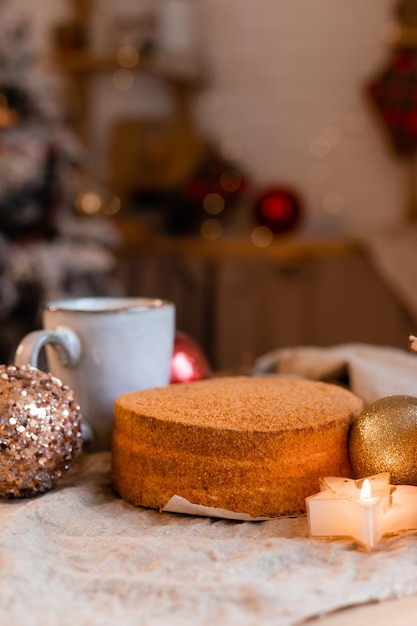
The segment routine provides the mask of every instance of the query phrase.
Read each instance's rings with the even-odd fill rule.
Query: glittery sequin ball
[[[82,446],[80,410],[72,390],[51,374],[26,365],[20,367],[0,365],[0,496],[5,498],[34,496],[52,488],[58,480],[72,465]]]
[[[353,423],[349,437],[349,451],[352,467],[357,477],[363,477],[382,472],[391,472],[391,484],[406,484],[417,485],[417,398],[403,395],[396,395],[382,398],[371,404],[362,411]]]

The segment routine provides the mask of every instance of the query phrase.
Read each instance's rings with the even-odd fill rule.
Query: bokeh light
[[[139,53],[135,47],[128,45],[122,46],[118,49],[117,54],[117,60],[120,65],[124,68],[133,68],[138,64],[139,60]]]
[[[381,26],[380,33],[380,37],[383,43],[388,45],[392,45],[396,43],[400,40],[402,34],[402,30],[399,24],[398,24],[393,21],[388,21]]]
[[[323,198],[323,205],[326,211],[333,214],[341,212],[344,208],[345,204],[345,200],[342,194],[336,191],[332,191],[325,194]]]
[[[239,159],[242,155],[243,150],[240,142],[234,139],[224,139],[220,145],[220,152],[224,159],[230,160],[234,160]]]
[[[76,199],[75,203],[76,209],[80,214],[89,215],[96,215],[101,211],[102,207],[102,199],[97,193],[93,192],[85,192],[79,194]]]
[[[269,246],[272,242],[274,237],[272,231],[268,227],[262,226],[258,226],[253,229],[251,235],[251,239],[254,245],[258,247],[265,247]]]
[[[331,149],[331,145],[329,141],[324,136],[320,136],[312,139],[309,144],[308,148],[310,155],[317,159],[321,159],[327,157]]]
[[[133,87],[134,81],[134,74],[130,70],[126,69],[119,69],[114,72],[112,79],[112,82],[115,88],[121,91],[127,91]]]
[[[207,213],[212,215],[216,215],[222,212],[224,208],[225,204],[224,198],[220,194],[216,193],[209,193],[204,197],[203,201],[203,205],[204,209]]]
[[[212,218],[214,219],[208,219],[203,222],[201,226],[201,233],[204,238],[212,241],[220,239],[223,233],[223,229],[222,225],[219,220]]]
[[[121,206],[121,201],[119,197],[117,196],[113,196],[109,202],[105,205],[103,209],[103,213],[107,215],[114,215],[120,211],[122,204]]]
[[[221,174],[220,179],[220,184],[223,189],[228,192],[235,192],[241,187],[242,183],[242,177],[238,171],[232,170],[226,170]]]

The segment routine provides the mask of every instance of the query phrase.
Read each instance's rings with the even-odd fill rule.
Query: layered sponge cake
[[[271,517],[305,513],[305,498],[319,490],[319,478],[326,476],[353,476],[348,457],[348,434],[351,423],[363,408],[362,400],[346,389],[327,383],[279,377],[253,377],[237,376],[216,378],[127,393],[117,399],[115,405],[115,425],[112,448],[112,470],[114,487],[122,497],[133,504],[162,510],[172,496],[182,496],[192,503],[224,509],[257,517]]]

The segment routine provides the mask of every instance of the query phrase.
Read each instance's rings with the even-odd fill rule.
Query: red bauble
[[[176,383],[191,382],[211,377],[211,369],[207,358],[198,344],[195,340],[185,333],[177,330],[175,336],[173,355],[171,361],[171,367],[170,384]]]
[[[298,224],[302,215],[301,204],[299,199],[295,192],[287,188],[274,187],[266,190],[260,195],[255,204],[254,210],[256,219],[258,224],[269,228],[273,234],[284,234],[293,230]]]

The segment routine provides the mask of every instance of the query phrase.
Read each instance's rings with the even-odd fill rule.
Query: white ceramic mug
[[[42,311],[43,330],[34,331],[25,336],[16,350],[15,365],[29,364],[39,368],[39,359],[42,349],[46,345],[47,366],[50,371],[73,389],[85,420],[92,432],[92,439],[88,447],[91,451],[110,449],[114,419],[113,412],[115,399],[123,393],[140,389],[168,385],[170,377],[170,369],[175,333],[175,307],[173,303],[161,299],[90,297],[60,300],[48,303]]]

